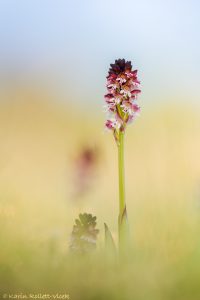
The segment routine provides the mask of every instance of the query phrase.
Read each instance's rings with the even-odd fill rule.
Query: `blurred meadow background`
[[[124,0],[80,1],[56,0],[0,0],[0,238],[0,298],[5,293],[40,293],[47,294],[56,293],[69,294],[71,300],[110,299],[122,299],[153,300],[176,299],[187,300],[200,299],[199,277],[200,273],[200,124],[199,112],[200,44],[200,5],[198,1]],[[122,267],[106,261],[103,254],[104,242],[104,221],[108,224],[117,242],[118,182],[117,149],[112,134],[104,131],[105,115],[103,111],[106,77],[109,66],[117,57],[133,61],[133,68],[138,70],[138,76],[142,84],[142,92],[140,96],[141,116],[127,129],[125,148],[126,178],[126,197],[131,233],[132,251],[130,261]],[[72,259],[68,252],[70,236],[75,218],[84,211],[97,215],[97,226],[100,230],[97,246],[97,255],[82,260]]]

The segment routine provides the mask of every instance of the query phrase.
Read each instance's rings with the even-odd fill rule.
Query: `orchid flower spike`
[[[107,78],[107,93],[104,97],[106,102],[106,109],[109,114],[109,117],[106,122],[105,125],[109,130],[113,131],[114,136],[117,144],[119,140],[119,131],[124,132],[127,124],[132,122],[136,117],[140,111],[140,108],[137,102],[137,97],[141,90],[139,89],[140,83],[137,78],[137,70],[132,70],[132,66],[130,61],[125,61],[125,59],[119,59],[114,61],[116,62],[110,65],[110,67]]]

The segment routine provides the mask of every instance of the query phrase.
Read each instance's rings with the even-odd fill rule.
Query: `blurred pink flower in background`
[[[81,148],[73,162],[73,167],[74,177],[73,175],[74,184],[73,182],[75,193],[75,198],[80,197],[86,194],[92,188],[94,181],[98,164],[99,155],[99,151],[96,147],[86,146],[82,148]]]

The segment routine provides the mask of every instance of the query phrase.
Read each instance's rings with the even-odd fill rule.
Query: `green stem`
[[[119,138],[118,153],[118,157],[119,183],[119,221],[121,220],[125,207],[125,186],[124,161],[124,132],[119,131]]]
[[[125,182],[124,161],[124,132],[119,132],[118,154],[118,158],[119,176],[119,215],[118,224],[119,244],[119,249],[120,257],[122,254],[123,258],[127,253],[129,245],[128,222],[126,207],[125,196]]]

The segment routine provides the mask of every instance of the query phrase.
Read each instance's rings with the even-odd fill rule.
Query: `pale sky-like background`
[[[68,94],[72,95],[73,101],[81,102],[90,101],[100,103],[105,91],[105,79],[109,65],[117,58],[123,58],[133,61],[134,68],[138,69],[143,88],[143,96],[147,104],[154,100],[165,101],[173,98],[186,101],[199,100],[200,58],[200,2],[196,0],[167,0],[141,0],[137,1],[125,0],[75,0],[71,1],[65,0],[0,0],[0,82],[2,87],[8,81],[26,83],[27,80],[38,80],[61,91],[61,98]]]

